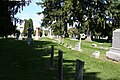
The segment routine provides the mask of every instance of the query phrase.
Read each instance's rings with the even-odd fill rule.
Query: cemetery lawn
[[[74,51],[63,46],[64,45],[58,44],[58,41],[52,39],[46,38],[42,38],[38,41],[34,41],[34,44],[30,46],[27,45],[26,41],[22,41],[11,39],[10,38],[7,42],[5,41],[0,39],[0,80],[58,80],[57,78],[58,74],[57,76],[58,52],[58,50],[62,50],[64,52],[63,55],[64,61],[63,59],[63,64],[64,80],[74,80],[74,76],[76,64],[76,58],[85,62],[84,71],[84,80],[120,80],[120,63],[111,61],[106,59],[105,56],[106,49],[110,47],[111,45],[110,43],[106,43],[100,44],[98,42],[94,42],[82,41],[82,45],[81,47],[83,51],[82,52]],[[55,54],[54,63],[54,68],[56,69],[51,70],[50,67],[50,53],[51,45],[54,45],[55,51],[54,49]],[[101,55],[99,59],[95,59],[92,57],[92,53],[97,50],[98,51],[100,51]],[[75,45],[78,41],[68,40],[70,39],[65,39],[65,43],[74,47]],[[99,46],[95,48],[94,48],[90,45],[93,43],[95,43]]]

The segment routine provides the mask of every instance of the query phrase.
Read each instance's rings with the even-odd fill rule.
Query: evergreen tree
[[[65,35],[66,38],[67,34],[67,24],[73,25],[76,22],[79,24],[75,27],[81,32],[85,31],[85,32],[91,41],[92,34],[93,35],[97,35],[97,34],[105,36],[110,36],[113,29],[118,28],[114,26],[117,25],[119,25],[119,9],[118,11],[119,5],[120,5],[118,0],[85,0],[42,0],[42,2],[40,3],[38,2],[37,4],[42,6],[44,9],[44,11],[43,12],[39,12],[38,14],[43,13],[44,15],[44,17],[42,25],[47,27],[51,26],[53,30],[60,34],[60,33]],[[111,19],[112,23],[107,23],[108,21],[110,22]],[[115,11],[117,10],[118,12]],[[108,31],[109,30],[111,31]]]
[[[24,21],[25,21],[24,27],[24,31],[23,32],[25,36],[26,36],[28,32],[28,28],[34,29],[33,28],[33,20],[31,18],[28,20],[25,19]]]

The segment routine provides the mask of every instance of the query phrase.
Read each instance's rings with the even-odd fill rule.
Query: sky
[[[36,12],[40,12],[44,10],[40,7],[42,6],[38,6],[35,2],[39,2],[42,0],[32,0],[32,4],[31,2],[30,5],[23,8],[23,11],[21,8],[21,13],[18,12],[15,16],[17,18],[23,19],[22,20],[31,18],[33,21],[33,26],[36,27],[40,27],[40,25],[42,21],[41,20],[43,17],[42,13],[41,15],[36,14],[38,13]]]

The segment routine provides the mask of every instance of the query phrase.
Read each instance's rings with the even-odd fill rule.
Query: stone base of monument
[[[108,52],[106,52],[106,56],[109,60],[110,59],[117,61],[120,61],[120,29],[115,29],[117,30],[113,31],[113,35],[112,46]]]
[[[120,49],[119,48],[115,48],[111,47],[109,52],[108,50],[106,53],[106,57],[109,59],[117,61],[120,61]]]
[[[34,39],[35,40],[39,40],[39,36],[35,36]]]

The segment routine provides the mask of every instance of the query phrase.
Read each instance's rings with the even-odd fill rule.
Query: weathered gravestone
[[[91,55],[95,58],[99,58],[100,56],[100,51],[96,51]]]
[[[81,43],[77,43],[75,44],[75,48],[73,48],[73,50],[80,51],[82,51],[81,47]]]
[[[28,28],[28,32],[27,41],[28,45],[31,45],[32,41],[32,31],[33,29],[32,28]]]
[[[74,80],[83,80],[84,67],[84,62],[80,60],[77,59],[76,62],[76,70]]]
[[[59,49],[58,54],[58,80],[63,80],[63,51],[60,51]]]
[[[76,43],[75,47],[75,51],[76,49],[78,52],[79,48],[79,45],[80,47],[79,43]]]
[[[51,62],[51,68],[53,68],[54,64],[53,66],[54,62],[54,46],[52,44],[51,49],[51,60],[50,58]]]
[[[24,29],[23,27],[20,27],[20,31],[19,40],[22,40],[23,38],[22,34]]]
[[[112,46],[110,49],[110,51],[106,52],[106,56],[109,60],[110,59],[117,61],[120,61],[120,29],[115,29],[117,30],[113,31],[113,35]]]

